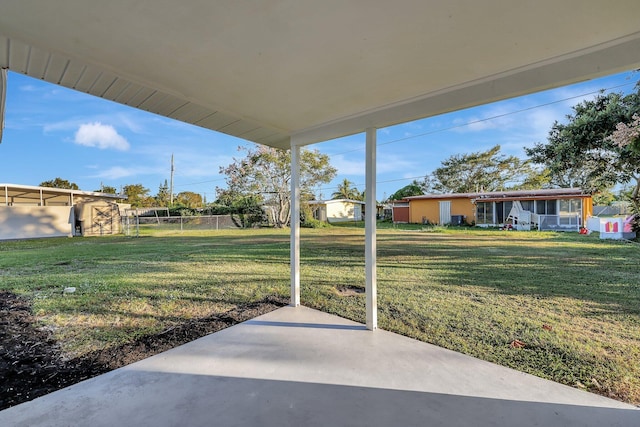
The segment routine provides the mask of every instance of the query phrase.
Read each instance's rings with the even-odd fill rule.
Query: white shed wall
[[[358,221],[362,220],[362,212],[361,205],[348,202],[339,202],[334,202],[326,204],[327,210],[327,218],[329,222],[354,221]]]
[[[63,237],[72,235],[72,207],[66,206],[0,206],[0,240],[51,237]]]

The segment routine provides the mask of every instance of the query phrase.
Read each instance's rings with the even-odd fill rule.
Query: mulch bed
[[[120,346],[103,349],[75,359],[66,358],[51,333],[37,326],[28,300],[13,293],[0,291],[0,410],[28,401],[87,379],[140,360],[274,310],[287,304],[287,300],[271,297],[261,301],[240,306],[227,312],[189,321],[155,335],[144,336],[132,342]]]

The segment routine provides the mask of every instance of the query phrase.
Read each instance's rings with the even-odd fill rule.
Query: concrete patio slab
[[[632,406],[548,381],[385,331],[369,332],[360,324],[304,307],[285,307],[174,349],[37,399],[0,412],[0,426],[344,426],[640,426],[640,410]]]

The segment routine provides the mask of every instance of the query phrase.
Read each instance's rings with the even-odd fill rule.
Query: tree
[[[567,116],[567,123],[555,122],[549,133],[546,144],[538,143],[532,148],[525,150],[533,162],[545,165],[549,169],[553,183],[557,185],[579,187],[590,193],[606,192],[616,184],[632,182],[635,189],[631,195],[632,204],[640,211],[640,143],[637,136],[638,122],[634,115],[640,114],[640,82],[636,86],[636,92],[625,96],[620,93],[599,94],[593,99],[583,101],[572,108],[573,112]]]
[[[511,182],[519,183],[525,180],[528,172],[527,163],[514,156],[507,156],[500,153],[500,144],[486,151],[454,155],[444,160],[441,167],[437,168],[433,173],[430,180],[430,184],[433,191],[443,193],[460,193],[486,191],[496,191],[511,188],[507,184]]]
[[[99,192],[100,192],[108,194],[118,194],[118,192],[116,188],[111,186],[105,185],[101,185],[101,188],[97,190],[94,191]]]
[[[203,206],[203,200],[201,195],[194,192],[186,191],[178,194],[175,198],[174,203],[182,206],[188,208],[198,208]]]
[[[412,183],[398,190],[390,196],[389,195],[389,200],[399,200],[403,199],[407,197],[420,195],[424,194],[423,187],[418,181],[414,180]]]
[[[606,139],[615,144],[615,146],[622,150],[627,151],[640,158],[640,114],[634,113],[630,124],[622,123],[618,123],[614,132]],[[636,173],[632,175],[635,180],[633,188],[629,193],[628,198],[631,202],[633,212],[635,216],[634,227],[634,231],[640,231],[640,173]]]
[[[352,187],[353,183],[345,178],[337,187],[337,191],[332,194],[332,199],[341,199],[360,200],[364,200],[364,195],[356,187]]]
[[[538,169],[534,167],[531,162],[523,162],[519,171],[522,178],[522,183],[516,183],[509,189],[518,190],[530,190],[546,188],[552,188],[550,172],[547,168]]]
[[[578,187],[592,193],[613,187],[616,184],[638,179],[640,175],[640,153],[634,153],[629,146],[621,147],[608,138],[616,129],[617,123],[630,123],[634,113],[640,112],[640,94],[636,93],[625,96],[619,93],[598,94],[594,99],[581,102],[573,107],[573,112],[567,116],[567,123],[555,122],[549,132],[546,144],[537,143],[531,148],[525,148],[527,154],[534,163],[545,165],[549,169],[553,185],[565,187]]]
[[[640,114],[635,113],[632,117],[632,120],[630,124],[623,123],[619,123],[616,125],[616,129],[607,139],[614,143],[617,147],[623,148],[628,146],[630,150],[637,153],[640,152]]]
[[[170,204],[171,199],[167,180],[165,178],[164,184],[160,183],[157,195],[155,197],[155,202],[157,206],[168,207]]]
[[[237,198],[244,198],[248,196],[254,196],[258,202],[269,207],[269,213],[273,224],[277,227],[284,227],[289,223],[291,212],[290,185],[291,181],[291,152],[263,146],[252,149],[239,147],[239,151],[246,151],[246,157],[239,159],[234,159],[233,163],[226,167],[221,167],[220,172],[226,176],[227,189],[216,188],[219,200],[227,199],[227,204]],[[329,157],[314,150],[303,149],[300,153],[300,181],[301,191],[310,193],[312,188],[318,184],[331,182],[336,173],[336,169],[329,164]]]
[[[240,194],[227,189],[217,189],[218,195],[217,205],[222,206],[226,206],[233,222],[237,226],[241,228],[246,228],[251,227],[255,224],[261,224],[265,219],[265,213],[262,208],[262,199],[259,195],[253,194]]]
[[[127,200],[131,205],[133,207],[148,207],[153,205],[154,199],[149,196],[149,189],[145,188],[142,184],[133,184],[131,185],[127,185],[123,187],[123,193],[127,196]]]
[[[616,200],[616,196],[611,189],[603,189],[592,194],[592,200],[594,205],[599,206],[610,206],[612,202]]]
[[[52,180],[41,182],[39,186],[44,187],[64,189],[80,190],[79,189],[78,185],[58,177]]]

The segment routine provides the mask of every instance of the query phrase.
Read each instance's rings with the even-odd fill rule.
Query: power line
[[[414,180],[423,178],[427,175],[425,174],[426,175],[414,176],[416,177],[400,178],[380,181],[376,181],[376,184],[382,184],[386,183],[403,181]],[[329,190],[338,189],[339,186],[335,185],[337,186],[317,188],[319,189],[316,190],[320,191],[324,191]],[[353,187],[363,186],[367,185],[364,183],[353,183]],[[366,186],[365,189],[366,191]]]
[[[415,138],[431,135],[481,123],[508,116],[552,105],[587,96],[606,92],[623,87],[637,84],[633,82],[629,82],[607,88],[565,98],[525,108],[488,117],[483,119],[479,119],[443,128],[401,138],[376,144],[378,147],[404,141]],[[359,148],[332,154],[329,154],[330,157],[364,150],[364,145]]]
[[[202,184],[207,183],[209,183],[223,181],[227,178],[218,178],[218,179],[202,181],[189,183],[183,184],[178,184],[174,186],[177,187],[182,187],[186,186]]]

